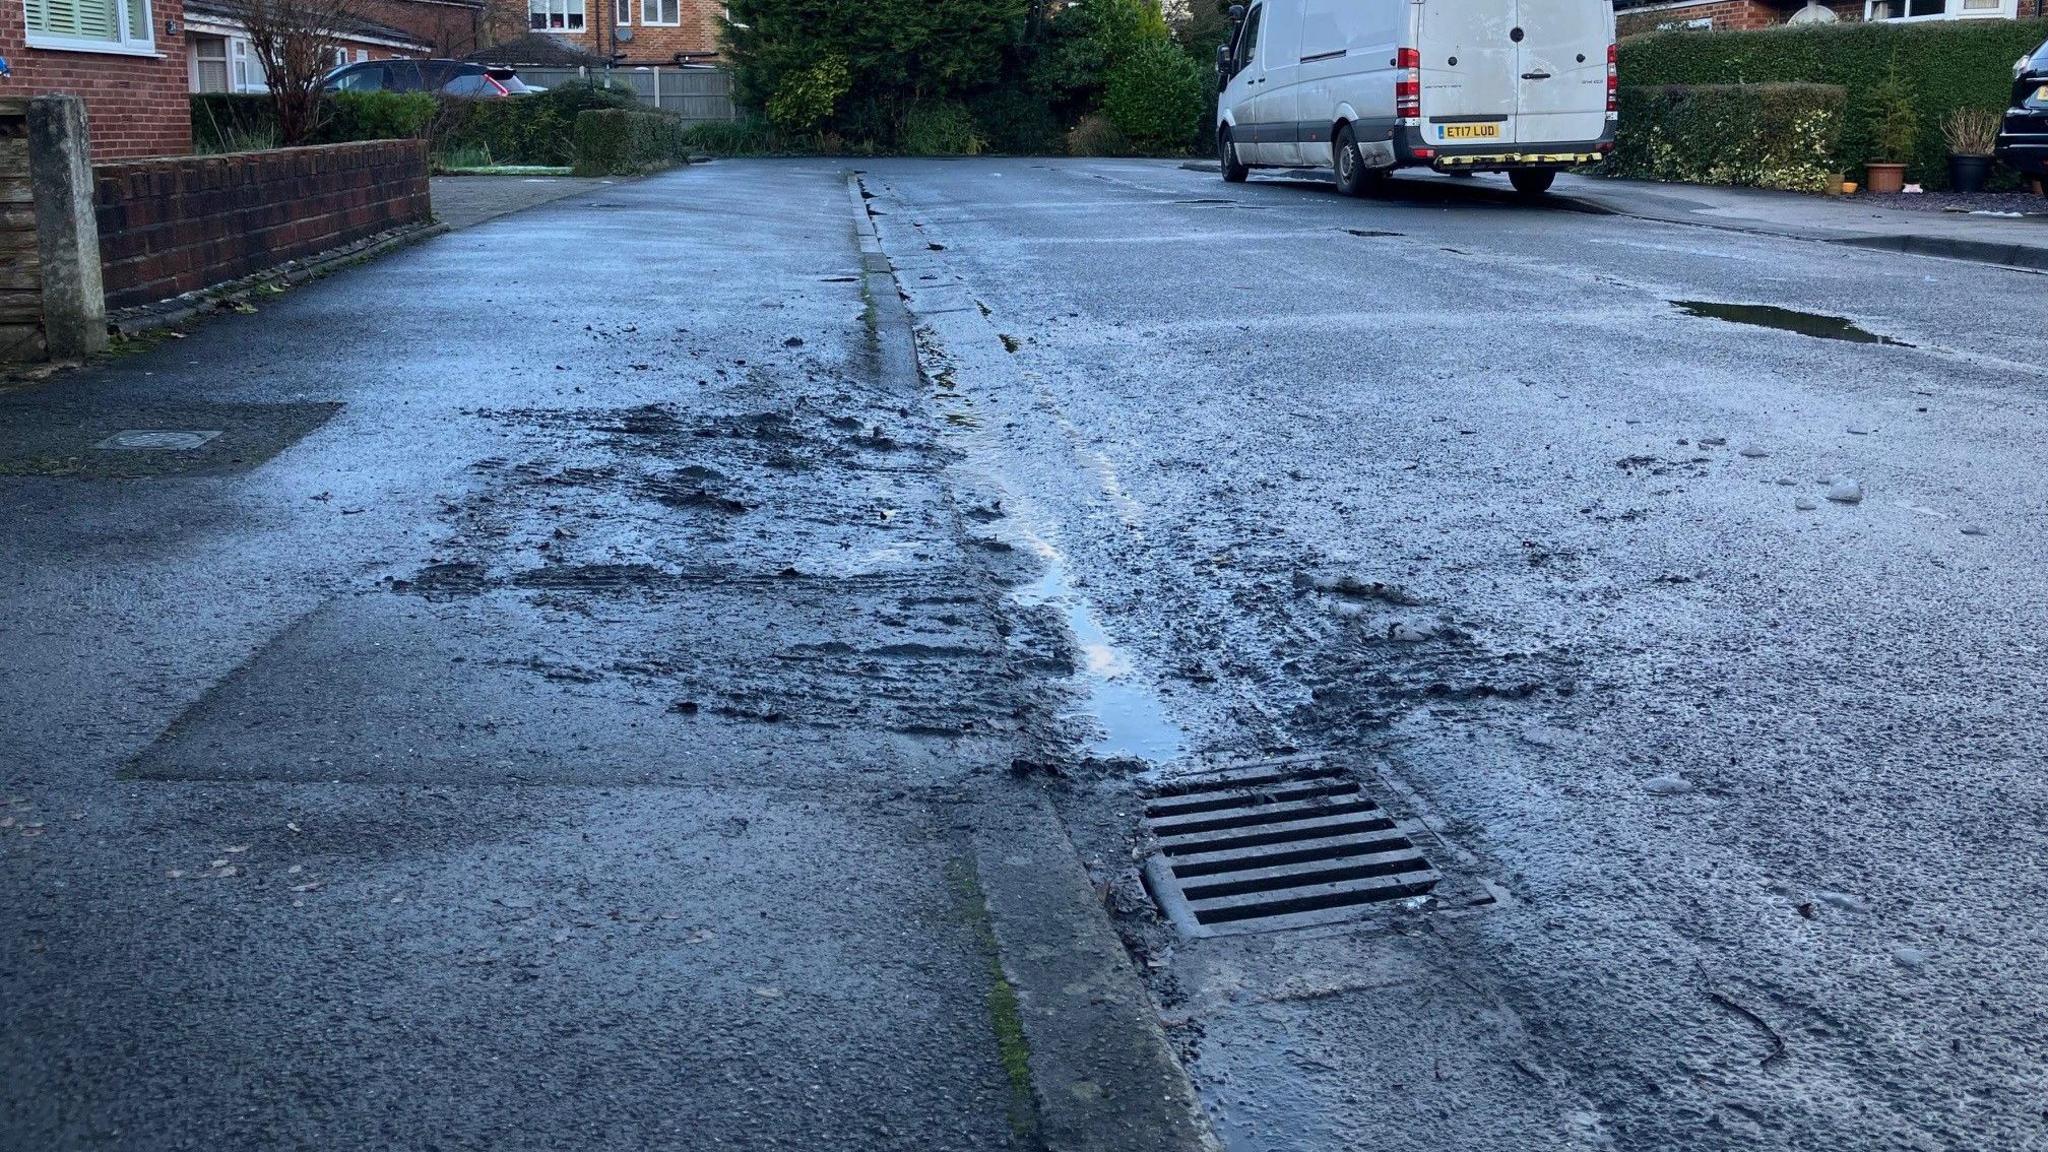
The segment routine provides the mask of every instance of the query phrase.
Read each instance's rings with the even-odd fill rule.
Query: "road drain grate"
[[[1144,821],[1154,849],[1144,867],[1145,882],[1159,906],[1186,934],[1201,936],[1326,924],[1359,919],[1380,904],[1430,893],[1440,877],[1399,821],[1368,796],[1349,769],[1321,760],[1291,760],[1243,767],[1163,782],[1147,792]]]

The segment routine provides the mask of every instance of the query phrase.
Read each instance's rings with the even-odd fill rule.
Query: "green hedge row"
[[[324,98],[321,126],[309,143],[322,144],[389,138],[428,138],[436,154],[481,153],[498,164],[568,166],[576,161],[575,128],[578,116],[587,110],[627,110],[638,106],[629,92],[570,83],[539,94],[506,99],[467,99],[420,93],[337,93]],[[203,94],[190,97],[196,151],[213,152],[277,146],[276,122],[271,100],[265,94]]]
[[[688,148],[681,119],[662,112],[616,109],[587,110],[577,116],[574,126],[574,175],[583,176],[632,175],[687,161]]]
[[[1946,148],[1941,137],[1941,120],[1957,107],[2003,108],[2010,96],[2012,64],[2048,38],[2048,20],[1971,20],[1916,23],[1857,23],[1744,32],[1665,32],[1630,38],[1620,45],[1620,72],[1624,85],[1647,87],[1777,83],[1837,84],[1849,92],[1846,115],[1836,167],[1854,173],[1874,157],[1874,92],[1896,68],[1917,113],[1917,143],[1906,178],[1934,187],[1946,187]],[[1631,127],[1625,117],[1621,127],[1624,140]]]
[[[1617,177],[1704,184],[1747,186],[1810,192],[1825,191],[1834,172],[1847,114],[1848,94],[1841,86],[1808,84],[1751,84],[1623,88],[1620,95],[1621,127],[1616,148],[1602,173]]]

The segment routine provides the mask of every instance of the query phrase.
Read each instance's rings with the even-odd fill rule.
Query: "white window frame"
[[[614,0],[614,9],[613,18],[615,27],[631,27],[635,22],[632,18],[633,11],[636,6],[636,0]]]
[[[269,91],[269,86],[261,61],[246,38],[234,37],[229,39],[230,67],[230,89],[237,92],[254,93]]]
[[[2016,19],[2018,15],[2018,0],[2000,0],[1996,8],[1970,11],[1964,7],[1964,0],[1944,0],[1942,13],[1914,16],[1877,16],[1877,11],[1881,6],[1889,8],[1884,0],[1865,0],[1865,21],[1897,23],[1966,19]],[[1907,0],[1894,0],[1903,7]]]
[[[582,35],[588,28],[587,0],[528,0],[529,18],[529,31],[566,35]],[[533,27],[533,16],[537,10],[548,23],[541,27]],[[562,15],[563,23],[559,28],[550,23],[556,14]]]
[[[680,27],[682,12],[681,0],[640,0],[640,25],[648,27]],[[650,8],[658,18],[663,2],[675,4],[676,10],[676,20],[662,20],[649,17]]]
[[[35,49],[165,58],[157,49],[154,40],[154,9],[152,0],[140,0],[144,10],[144,25],[139,34],[130,27],[129,6],[126,0],[114,0],[116,39],[106,40],[59,35],[34,30],[27,27],[27,0],[22,0],[26,47]]]

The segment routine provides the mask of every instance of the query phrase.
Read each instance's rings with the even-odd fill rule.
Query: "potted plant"
[[[1866,187],[1873,194],[1897,193],[1903,189],[1906,164],[1914,154],[1919,132],[1918,114],[1910,91],[1902,80],[1894,63],[1887,79],[1873,91],[1871,100],[1874,158],[1866,164]]]
[[[1951,111],[1943,121],[1943,135],[1949,150],[1948,164],[1951,187],[1956,192],[1975,193],[1983,190],[1991,169],[2002,118],[1998,113],[1979,108],[1958,108]]]

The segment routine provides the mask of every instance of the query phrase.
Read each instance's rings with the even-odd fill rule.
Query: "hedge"
[[[1906,177],[1932,187],[1946,187],[1946,149],[1940,134],[1941,118],[1956,107],[2004,108],[2010,94],[2012,64],[2048,38],[2048,20],[1970,20],[1905,23],[1880,22],[1769,29],[1749,32],[1664,32],[1625,39],[1620,47],[1620,71],[1624,85],[1648,87],[1796,82],[1842,86],[1850,94],[1837,166],[1852,173],[1874,158],[1871,95],[1896,67],[1919,113],[1918,143]]]
[[[427,93],[336,93],[323,98],[322,124],[309,143],[322,144],[374,139],[427,137],[438,154],[467,150],[483,150],[494,163],[567,166],[575,160],[573,133],[577,116],[590,109],[628,109],[638,106],[630,92],[568,83],[538,94],[506,99],[442,97]],[[204,152],[276,145],[276,122],[271,98],[265,94],[201,94],[190,97],[195,149]]]
[[[687,161],[687,146],[680,118],[661,112],[605,109],[586,111],[577,116],[574,127],[574,175],[583,176],[631,175]]]
[[[1836,158],[1847,114],[1848,92],[1840,86],[1809,84],[1754,84],[1622,88],[1620,96],[1621,121],[1616,150],[1602,170],[1604,175],[1675,182],[1749,186],[1808,192],[1824,191],[1838,164]]]

